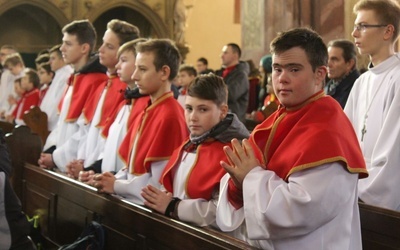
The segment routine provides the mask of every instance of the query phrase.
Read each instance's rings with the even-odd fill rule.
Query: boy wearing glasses
[[[358,189],[359,197],[363,202],[370,204],[400,211],[400,192],[396,187],[400,178],[398,167],[400,156],[397,149],[400,142],[400,55],[395,53],[394,45],[398,37],[400,21],[400,5],[393,0],[361,0],[354,7],[354,11],[357,16],[355,22],[355,27],[352,33],[359,52],[370,56],[369,71],[365,73],[355,82],[344,111],[352,123],[357,135],[363,154],[369,174],[368,178],[359,181]]]

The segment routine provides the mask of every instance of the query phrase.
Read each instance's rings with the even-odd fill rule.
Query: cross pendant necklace
[[[368,115],[366,114],[364,118],[364,120],[363,127],[361,131],[362,135],[361,137],[361,141],[363,141],[365,133],[367,132],[366,127],[366,122]]]
[[[382,81],[378,83],[379,85],[376,90],[375,90],[370,102],[369,101],[369,91],[370,85],[371,75],[371,71],[368,77],[366,93],[366,109],[363,121],[363,126],[361,130],[361,143],[364,139],[364,137],[367,132],[367,122],[368,114],[373,102],[379,91],[381,87],[384,83],[389,73],[389,72],[386,73]],[[371,84],[371,91],[373,87]]]

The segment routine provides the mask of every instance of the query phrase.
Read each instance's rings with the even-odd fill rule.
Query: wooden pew
[[[14,124],[12,124],[8,122],[2,121],[0,121],[0,128],[3,130],[4,134],[11,133],[14,128]]]
[[[24,186],[22,203],[25,212],[29,215],[40,214],[42,219],[41,223],[45,237],[57,246],[73,242],[79,235],[87,223],[93,220],[100,222],[106,230],[106,249],[255,249],[243,242],[217,231],[190,226],[186,224],[152,212],[144,207],[138,206],[111,196],[97,193],[94,188],[72,180],[62,175],[27,164],[24,171]]]
[[[42,144],[41,139],[37,134],[33,134],[30,129],[26,126],[16,126],[11,133],[6,134],[6,142],[8,146],[11,160],[12,167],[11,182],[13,188],[17,195],[21,200],[22,196],[22,183],[23,171],[25,163],[36,164],[40,156],[42,148]]]
[[[23,116],[23,119],[25,123],[32,131],[33,132],[37,134],[41,137],[43,145],[45,144],[47,138],[50,133],[48,129],[48,118],[46,113],[40,110],[41,109],[37,106],[32,106],[29,111],[25,112]]]
[[[359,203],[361,223],[362,236],[363,244],[363,250],[400,250],[400,212],[395,211],[373,206],[363,203]]]

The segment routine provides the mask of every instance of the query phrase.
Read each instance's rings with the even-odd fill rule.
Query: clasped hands
[[[223,168],[228,172],[236,187],[242,189],[243,180],[250,171],[254,168],[261,165],[259,161],[256,157],[253,149],[250,143],[247,139],[242,140],[242,145],[236,138],[231,141],[232,148],[226,145],[223,149],[228,159],[229,163],[222,161],[220,163]]]

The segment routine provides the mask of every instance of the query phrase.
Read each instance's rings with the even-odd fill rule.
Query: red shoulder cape
[[[220,161],[222,160],[226,162],[228,161],[224,152],[223,147],[231,143],[224,143],[214,140],[203,143],[197,147],[196,158],[188,177],[184,182],[185,186],[186,194],[192,199],[202,198],[207,200],[211,200],[213,190],[219,186],[220,180],[226,172],[220,165]],[[169,192],[173,192],[173,183],[174,177],[171,170],[175,167],[179,167],[182,155],[184,151],[183,146],[187,143],[187,139],[181,146],[174,151],[163,172],[160,181]]]
[[[39,102],[40,96],[39,89],[35,88],[34,88],[28,92],[25,92],[21,98],[18,102],[16,107],[13,112],[13,116],[17,119],[23,119],[23,116],[26,111],[30,110],[30,107],[33,106],[37,106]],[[22,104],[22,108],[20,113],[18,114],[18,110]]]
[[[130,173],[138,175],[148,172],[152,162],[157,161],[168,160],[172,154],[173,150],[178,147],[183,140],[188,136],[188,132],[184,117],[184,113],[181,106],[173,97],[173,92],[168,92],[145,108],[132,122],[130,131],[126,136],[120,147],[119,152],[121,156],[128,155]],[[137,146],[133,145],[136,140]],[[136,150],[133,152],[133,147]]]
[[[98,105],[99,105],[99,101],[104,90],[106,89],[106,95],[103,104],[101,108],[101,117],[99,123],[95,125],[98,127],[104,127],[109,119],[113,117],[114,113],[116,112],[119,105],[124,99],[123,91],[126,87],[126,83],[122,82],[116,74],[112,74],[114,75],[110,75],[108,79],[97,87],[94,92],[86,103],[83,112],[86,122],[89,123],[92,121]]]
[[[258,158],[266,168],[273,171],[284,180],[287,180],[291,174],[306,169],[319,166],[326,163],[339,162],[351,173],[359,173],[361,178],[368,176],[363,156],[359,144],[352,126],[350,122],[337,102],[329,96],[325,96],[323,92],[319,92],[297,108],[288,109],[281,108],[254,129],[251,135],[250,140]]]
[[[72,75],[69,79],[68,84],[64,92],[64,95],[66,94],[69,87],[73,85],[73,91],[72,95],[71,102],[67,115],[65,119],[66,122],[72,122],[78,119],[81,114],[86,102],[93,93],[96,88],[107,79],[107,75],[103,73],[77,73]],[[63,96],[58,107],[60,112],[61,108],[62,110],[62,105],[64,97]]]

